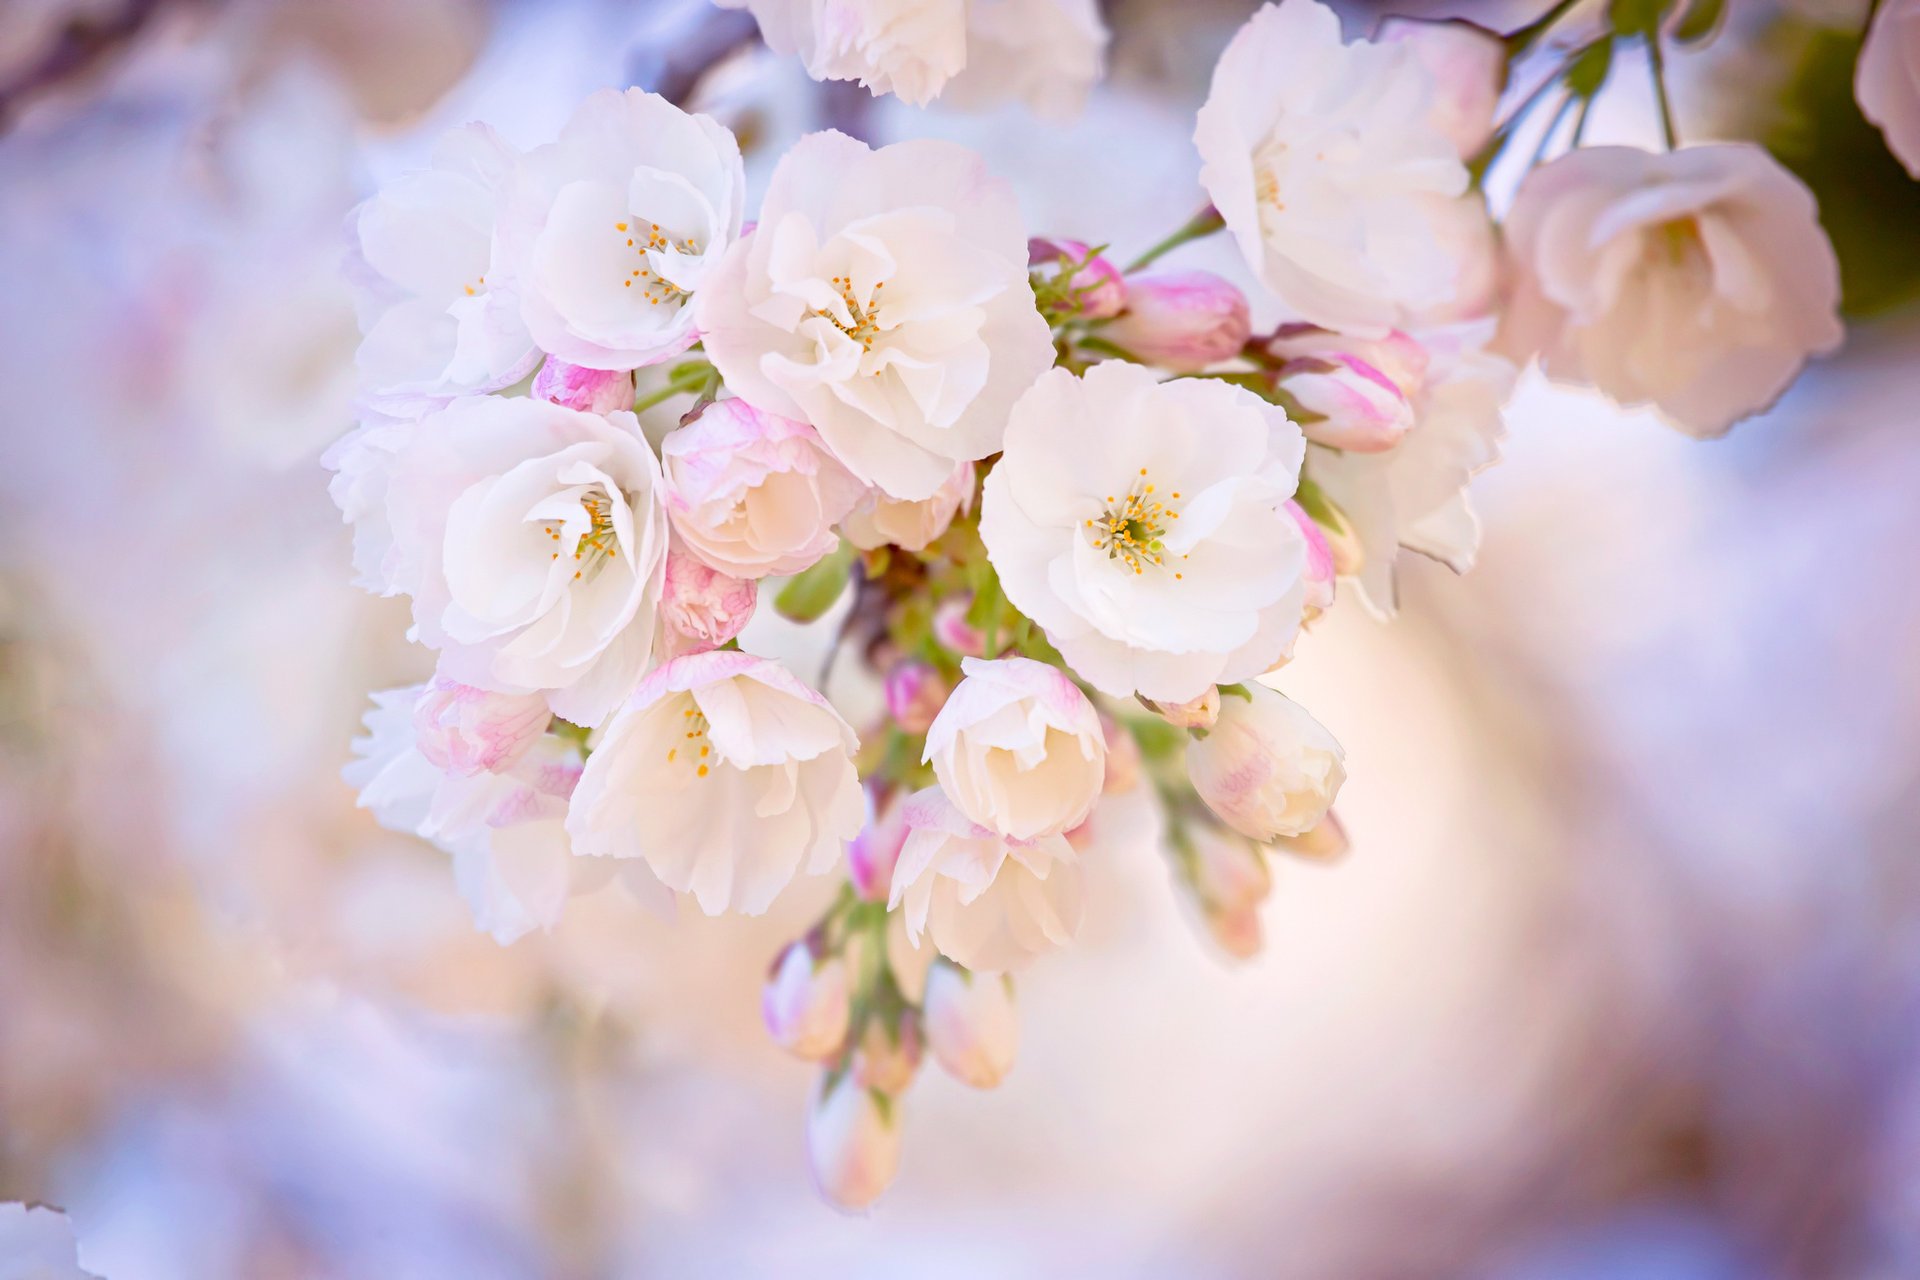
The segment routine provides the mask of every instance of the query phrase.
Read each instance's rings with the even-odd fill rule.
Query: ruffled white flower
[[[582,104],[554,142],[526,154],[519,168],[501,230],[526,325],[542,349],[572,364],[603,370],[626,370],[670,358],[696,341],[690,302],[741,229],[745,181],[738,145],[730,132],[706,116],[686,113],[660,96],[632,89],[599,91]]]
[[[1915,0],[1881,0],[1856,64],[1855,93],[1863,114],[1881,129],[1890,150],[1913,176],[1920,179],[1920,3]]]
[[[546,733],[494,767],[458,773],[439,766],[420,749],[419,722],[435,723],[440,716],[443,692],[426,685],[374,693],[374,707],[365,718],[367,733],[352,744],[357,758],[342,774],[359,791],[359,806],[370,810],[384,827],[425,838],[453,855],[456,880],[475,917],[476,926],[505,945],[536,928],[552,929],[570,897],[601,886],[608,877],[606,867],[573,858],[564,825],[568,804],[583,767],[577,748]]]
[[[347,276],[358,288],[364,336],[357,358],[364,388],[376,403],[405,407],[505,387],[530,373],[540,354],[520,315],[519,297],[506,284],[496,227],[517,155],[486,125],[471,124],[446,134],[437,145],[429,168],[401,176],[355,210],[352,219],[355,253]]]
[[[1024,840],[1067,831],[1083,822],[1101,793],[1106,749],[1098,714],[1084,693],[1059,669],[1020,656],[991,660],[969,657],[962,660],[963,681],[952,691],[927,731],[922,762],[930,762],[945,794],[970,821],[1004,836]]]
[[[1188,745],[1187,767],[1195,789],[1217,816],[1244,836],[1263,843],[1304,834],[1322,821],[1345,779],[1344,753],[1338,742],[1298,704],[1262,684],[1245,685],[1247,696],[1224,696],[1219,719],[1205,737]]]
[[[1841,341],[1838,264],[1808,188],[1758,145],[1727,142],[1658,153],[1623,147],[1581,147],[1530,173],[1522,183],[1505,227],[1513,288],[1498,344],[1518,362],[1537,354],[1543,372],[1557,381],[1591,384],[1624,405],[1653,404],[1690,435],[1711,437],[1770,405],[1796,377],[1808,356],[1832,351]]]
[[[970,821],[937,786],[916,793],[904,803],[903,818],[909,831],[894,871],[889,906],[901,912],[908,941],[917,947],[923,935],[943,954],[967,968],[994,973],[1021,968],[1041,954],[1067,944],[1077,930],[1082,908],[1081,878],[1076,853],[1064,835],[1045,835],[1029,841],[1008,839]]]
[[[874,150],[839,133],[807,135],[778,163],[755,232],[726,255],[697,305],[706,350],[733,392],[764,411],[809,422],[852,473],[896,499],[927,499],[952,479],[956,464],[998,451],[1010,406],[1055,358],[1049,327],[1037,310],[1027,275],[1027,245],[1012,189],[967,148],[944,142],[910,141]]]
[[[567,826],[581,855],[642,859],[668,888],[692,894],[706,913],[762,913],[800,869],[815,874],[831,869],[863,825],[864,803],[852,757],[858,743],[851,729],[823,698],[773,662],[736,651],[713,651],[680,657],[653,672],[608,727],[590,758],[573,800]]]
[[[507,694],[491,692],[438,676],[424,688],[414,710],[412,723],[418,748],[434,766],[450,774],[467,777],[482,771],[500,773],[512,769],[545,733],[552,717],[543,695],[534,694]]]
[[[709,405],[693,422],[668,434],[660,447],[671,520],[686,547],[713,567],[743,579],[799,573],[839,545],[835,527],[866,491],[828,452],[813,429],[804,423],[755,410],[743,400],[731,398]]]
[[[1415,337],[1397,332],[1377,341],[1318,332],[1283,335],[1272,344],[1272,353],[1291,362],[1339,362],[1342,369],[1364,368],[1383,388],[1383,403],[1396,420],[1387,431],[1368,429],[1362,413],[1310,425],[1305,473],[1343,515],[1348,526],[1340,531],[1356,559],[1343,570],[1355,576],[1370,610],[1387,617],[1397,609],[1396,568],[1402,548],[1439,561],[1460,574],[1471,569],[1477,554],[1481,531],[1467,491],[1471,477],[1495,462],[1505,433],[1503,411],[1513,385],[1514,369],[1506,360],[1483,349],[1491,325],[1461,325]],[[1355,449],[1353,436],[1390,437],[1399,433],[1385,449]],[[1314,409],[1337,413],[1338,406],[1325,397],[1310,395]]]
[[[629,412],[602,417],[527,398],[482,397],[459,400],[407,429],[372,428],[329,456],[338,471],[336,495],[368,545],[362,578],[384,593],[411,596],[416,635],[426,644],[443,649],[442,673],[463,683],[509,691],[546,691],[554,712],[578,724],[596,725],[631,691],[650,659],[668,539],[659,468]]]
[[[984,109],[1009,101],[1022,101],[1038,114],[1057,121],[1070,119],[1083,109],[1089,92],[1103,75],[1109,34],[1095,0],[971,0],[967,7],[965,66],[947,88],[941,102],[966,109]]]
[[[972,462],[958,464],[948,478],[931,497],[917,500],[894,499],[877,490],[871,490],[842,523],[842,534],[855,546],[866,551],[890,544],[910,552],[923,550],[946,531],[956,516],[971,505],[976,477]]]
[[[764,42],[778,54],[799,56],[812,79],[856,81],[876,95],[891,93],[911,104],[922,105],[934,98],[968,60],[967,0],[715,0],[722,8],[747,8],[758,22]]]
[[[1211,685],[1242,680],[1266,671],[1288,652],[1301,619],[1306,544],[1283,506],[1296,487],[1305,439],[1281,410],[1242,389],[1218,381],[1187,379],[1158,383],[1150,370],[1110,361],[1077,378],[1063,369],[1048,373],[1016,407],[1007,429],[1004,455],[986,481],[980,532],[1010,601],[1043,629],[1073,670],[1104,693],[1178,703],[1200,696]]]
[[[1435,92],[1432,80],[1411,49],[1400,45],[1342,41],[1338,16],[1316,0],[1285,0],[1261,8],[1230,42],[1216,66],[1209,96],[1197,119],[1195,138],[1203,163],[1202,182],[1256,275],[1287,305],[1314,323],[1351,330],[1377,330],[1404,322],[1410,313],[1446,303],[1457,289],[1461,266],[1439,249],[1432,223],[1467,186],[1467,172],[1453,144],[1428,118]]]

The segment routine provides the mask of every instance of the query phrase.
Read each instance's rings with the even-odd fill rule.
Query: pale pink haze
[[[922,760],[932,764],[940,785],[958,809],[974,823],[1019,841],[1060,834],[1084,821],[1102,790],[1106,745],[1096,710],[1083,692],[1058,668],[1020,656],[989,660],[968,656],[962,660],[963,677],[927,730]]]
[[[677,547],[668,551],[660,612],[664,632],[663,643],[666,658],[717,648],[736,638],[753,615],[757,597],[757,582],[727,575]]]
[[[1281,409],[1243,389],[1219,381],[1183,378],[1165,382],[1141,366],[1110,360],[1078,377],[1062,368],[1047,373],[1017,405],[1007,427],[1005,452],[985,484],[980,531],[1009,601],[1042,629],[1075,674],[1107,695],[1178,703],[1203,695],[1210,686],[1260,675],[1291,650],[1304,603],[1305,543],[1282,507],[1296,489],[1306,441]]]
[[[620,410],[631,410],[636,399],[633,374],[626,370],[604,370],[570,364],[556,357],[550,357],[542,364],[533,381],[531,392],[537,398],[587,412],[605,414]]]
[[[1191,826],[1186,843],[1189,860],[1182,869],[1183,884],[1210,938],[1230,957],[1243,960],[1259,953],[1264,933],[1258,911],[1272,891],[1272,875],[1265,850],[1240,835],[1204,824]]]
[[[1121,270],[1103,255],[1091,255],[1091,246],[1084,242],[1070,239],[1037,237],[1029,240],[1028,249],[1030,266],[1051,277],[1063,270],[1062,263],[1086,263],[1071,277],[1071,285],[1078,293],[1078,315],[1088,319],[1107,319],[1118,315],[1126,308],[1128,297],[1127,283]]]
[[[568,830],[580,855],[642,859],[668,888],[692,895],[707,914],[764,912],[799,871],[820,874],[835,867],[864,822],[864,804],[852,757],[858,743],[851,729],[823,698],[774,662],[737,651],[718,650],[679,657],[650,674],[608,726],[586,765],[568,815]]]
[[[685,350],[697,339],[691,302],[742,227],[745,176],[737,143],[730,132],[705,115],[689,114],[656,94],[606,89],[587,97],[553,142],[527,153],[516,170],[500,233],[510,269],[505,283],[519,295],[524,322],[543,351],[570,363],[613,372],[662,361]]]
[[[1243,293],[1229,281],[1203,270],[1153,272],[1129,278],[1125,312],[1097,332],[1097,336],[1146,361],[1178,373],[1195,373],[1238,355],[1250,335],[1249,305]]]
[[[1011,981],[1001,975],[965,972],[948,963],[936,962],[928,974],[923,1011],[927,1044],[940,1066],[956,1079],[979,1090],[995,1088],[1012,1069],[1017,1052],[1019,1026]]]
[[[999,450],[1009,408],[1055,358],[1051,333],[1035,304],[1027,273],[1027,242],[1012,187],[989,172],[979,154],[952,143],[918,139],[875,149],[837,132],[807,134],[781,159],[771,178],[756,230],[729,252],[697,304],[705,349],[733,392],[764,411],[808,422],[850,472],[898,500],[928,499],[951,479],[956,464],[981,459]]]
[[[817,959],[803,941],[790,944],[782,953],[762,993],[762,1018],[774,1043],[803,1060],[823,1061],[839,1052],[849,1028],[850,1006],[849,980],[845,964],[837,957]]]
[[[884,694],[889,714],[903,731],[914,734],[926,734],[947,701],[949,689],[945,681],[931,665],[917,660],[907,660],[897,664],[888,672],[884,682]]]
[[[545,731],[552,717],[544,696],[537,694],[522,695],[494,693],[437,676],[426,688],[414,709],[413,722],[418,750],[432,764],[446,773],[466,777],[481,772],[505,772],[519,762]]]
[[[1694,436],[1717,437],[1741,419],[1768,408],[1795,378],[1809,356],[1833,351],[1841,342],[1838,265],[1808,188],[1761,148],[1750,143],[1713,143],[1662,153],[1615,146],[1580,148],[1530,173],[1522,183],[1505,226],[1513,294],[1497,342],[1514,361],[1537,357],[1544,373],[1560,382],[1591,384],[1623,406],[1656,405],[1674,425]]]
[[[864,495],[865,489],[829,454],[813,429],[804,423],[759,411],[741,399],[731,398],[708,405],[696,418],[667,435],[659,449],[666,482],[667,508],[675,530],[688,550],[717,569],[741,579],[795,574],[811,566],[839,544],[834,527]]]
[[[922,551],[947,531],[957,514],[970,508],[976,481],[975,467],[971,462],[957,464],[950,476],[931,497],[918,500],[893,499],[878,489],[871,490],[841,524],[842,534],[855,546],[866,551],[889,545],[909,551]]]
[[[1507,57],[1501,37],[1470,22],[1457,20],[1430,21],[1413,18],[1391,17],[1382,24],[1379,34],[1381,44],[1407,46],[1433,79],[1435,91],[1426,121],[1451,142],[1460,158],[1470,158],[1484,146],[1494,132],[1496,111],[1506,81]]]
[[[1090,89],[1104,73],[1108,34],[1097,0],[968,0],[966,62],[948,87],[942,103],[968,110],[986,109],[1008,101],[1021,101],[1040,117],[1054,122],[1070,120],[1083,109]]]
[[[1920,179],[1920,0],[1881,0],[1856,64],[1855,93],[1864,115],[1880,129],[1891,151],[1914,178]]]
[[[1249,683],[1246,696],[1223,696],[1220,718],[1206,736],[1191,743],[1187,750],[1187,769],[1196,791],[1217,816],[1247,838],[1264,843],[1305,833],[1323,820],[1345,778],[1344,752],[1337,741],[1298,704],[1262,684]]]
[[[1131,732],[1117,720],[1102,711],[1100,720],[1107,747],[1106,767],[1102,791],[1109,796],[1132,790],[1141,780],[1143,761],[1139,745]]]
[[[902,1133],[898,1104],[857,1082],[851,1072],[839,1075],[828,1092],[825,1072],[809,1109],[806,1140],[810,1178],[822,1196],[845,1211],[861,1211],[871,1206],[884,1193],[898,1172]]]
[[[1078,927],[1082,908],[1081,876],[1076,853],[1063,834],[1044,835],[1028,841],[1009,839],[970,821],[936,785],[916,793],[905,802],[906,840],[894,871],[889,907],[902,915],[908,941],[918,946],[924,935],[944,955],[969,968],[996,973],[1023,967],[1040,955],[1068,944]]]
[[[942,646],[955,653],[965,656],[983,656],[985,649],[985,635],[967,619],[973,603],[971,595],[946,599],[936,606],[933,628],[935,637]]]

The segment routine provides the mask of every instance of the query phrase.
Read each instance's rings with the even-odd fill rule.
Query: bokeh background
[[[1119,0],[1111,77],[1076,124],[880,104],[748,48],[692,81],[740,32],[701,0],[6,0],[0,10],[0,1197],[65,1208],[88,1270],[111,1280],[915,1276],[1570,1280],[1877,1279],[1920,1275],[1920,322],[1920,198],[1851,106],[1848,76],[1865,6],[1841,0],[1734,0],[1719,39],[1675,66],[1684,135],[1762,137],[1814,184],[1845,263],[1850,339],[1770,413],[1712,445],[1530,376],[1512,404],[1506,461],[1476,483],[1486,548],[1471,576],[1416,563],[1391,626],[1345,600],[1313,635],[1287,682],[1349,748],[1349,861],[1281,867],[1261,958],[1229,968],[1183,920],[1150,828],[1102,853],[1083,941],[1023,982],[1021,1063],[1000,1091],[978,1095],[929,1070],[909,1094],[903,1175],[871,1217],[838,1216],[807,1186],[801,1124],[811,1073],[770,1046],[757,1019],[761,974],[828,889],[795,892],[767,918],[662,922],[617,896],[577,900],[560,930],[503,948],[473,929],[441,853],[376,828],[338,777],[368,691],[423,675],[400,608],[348,587],[348,546],[316,455],[350,424],[355,315],[339,274],[346,210],[456,123],[483,118],[520,146],[547,139],[589,90],[670,86],[741,133],[756,192],[782,147],[811,127],[966,140],[1017,184],[1033,230],[1143,247],[1200,203],[1189,132],[1213,59],[1251,2]],[[1646,75],[1623,58],[1588,140],[1652,141]],[[1541,4],[1400,6],[1512,26]],[[1244,279],[1229,245],[1205,243],[1185,259]]]

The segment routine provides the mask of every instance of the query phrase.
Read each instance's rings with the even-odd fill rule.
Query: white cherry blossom
[[[1083,110],[1089,91],[1104,74],[1106,49],[1110,36],[1095,0],[968,0],[965,65],[942,96],[942,104],[973,110],[992,107],[1008,101],[1024,102],[1039,116],[1058,121],[1069,120]]]
[[[825,700],[774,662],[736,651],[719,650],[683,656],[654,671],[605,730],[582,775],[567,822],[577,852],[589,856],[643,860],[663,884],[692,895],[706,913],[762,913],[800,870],[816,875],[834,867],[862,826],[865,806],[851,755],[858,744],[853,732]]]
[[[625,370],[671,358],[697,340],[690,301],[741,229],[745,179],[738,145],[730,132],[705,115],[688,114],[656,94],[602,90],[585,100],[554,142],[527,153],[517,171],[501,232],[509,258],[511,287],[520,295],[526,327],[543,350],[569,363],[600,370]]]
[[[1342,40],[1339,17],[1316,0],[1284,0],[1263,6],[1234,36],[1216,66],[1208,99],[1197,117],[1195,138],[1203,163],[1201,180],[1256,275],[1289,307],[1316,324],[1352,330],[1379,330],[1405,321],[1410,313],[1448,302],[1458,285],[1461,270],[1433,229],[1467,187],[1467,173],[1453,142],[1429,119],[1436,87],[1413,50],[1403,45]]]
[[[1006,432],[1005,452],[986,483],[980,531],[1009,600],[1043,629],[1075,672],[1106,694],[1182,703],[1211,687],[1265,672],[1288,651],[1302,616],[1306,545],[1283,505],[1296,489],[1304,438],[1284,412],[1241,388],[1208,379],[1157,381],[1151,370],[1110,361],[1077,378],[1063,369],[1048,373],[1016,407]]]
[[[895,499],[878,490],[871,490],[842,523],[842,534],[855,546],[866,551],[891,544],[907,551],[922,551],[944,533],[957,515],[971,506],[976,480],[975,467],[970,461],[956,465],[949,477],[932,496],[917,500]]]
[[[963,679],[947,698],[927,731],[923,759],[931,763],[944,793],[969,820],[1002,835],[1021,840],[1065,832],[1085,820],[1102,791],[1106,746],[1097,711],[1066,673],[1046,664],[1017,656],[992,660],[969,657],[962,660]]]
[[[812,79],[856,81],[876,95],[891,93],[911,104],[922,105],[933,99],[965,63],[968,55],[967,0],[715,0],[722,8],[749,9],[758,23],[766,45],[779,54],[799,56]]]
[[[950,481],[956,465],[998,451],[1011,405],[1054,360],[1050,329],[1036,308],[1027,273],[1027,243],[1012,189],[967,148],[939,141],[906,141],[876,150],[836,132],[805,136],[776,166],[755,232],[729,251],[696,304],[706,350],[732,391],[760,410],[809,422],[850,471],[894,499],[924,500]]]

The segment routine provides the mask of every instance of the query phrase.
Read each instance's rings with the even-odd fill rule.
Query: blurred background
[[[811,127],[966,140],[1018,186],[1032,230],[1142,248],[1201,203],[1189,133],[1213,60],[1252,2],[1119,0],[1109,78],[1074,124],[910,107],[811,81],[702,0],[0,0],[0,747],[0,1198],[64,1208],[88,1271],[111,1280],[333,1280],[707,1275],[1704,1280],[1920,1276],[1920,449],[1912,409],[1920,389],[1920,198],[1850,102],[1863,2],[1733,0],[1718,40],[1675,65],[1686,137],[1761,137],[1814,185],[1844,262],[1850,339],[1769,414],[1708,445],[1586,394],[1522,380],[1503,464],[1475,483],[1486,546],[1471,576],[1415,563],[1391,626],[1345,599],[1306,644],[1286,683],[1348,746],[1349,861],[1281,866],[1261,957],[1229,968],[1187,927],[1150,834],[1102,850],[1082,942],[1023,981],[1021,1063],[992,1095],[926,1071],[909,1096],[902,1177],[870,1218],[838,1216],[807,1185],[801,1130],[811,1074],[768,1044],[757,1011],[764,968],[830,890],[810,884],[762,919],[659,919],[611,894],[575,901],[562,928],[503,948],[473,928],[442,853],[377,828],[339,777],[368,690],[423,677],[430,655],[404,644],[405,608],[349,587],[348,543],[316,456],[349,425],[356,318],[339,273],[347,209],[455,124],[484,118],[522,147],[548,139],[589,90],[634,84],[675,92],[739,132],[756,192],[782,148]],[[1620,66],[1588,140],[1652,141],[1646,77]],[[1512,27],[1545,6],[1505,0],[1396,8]],[[1229,244],[1206,242],[1182,260],[1246,280]]]

